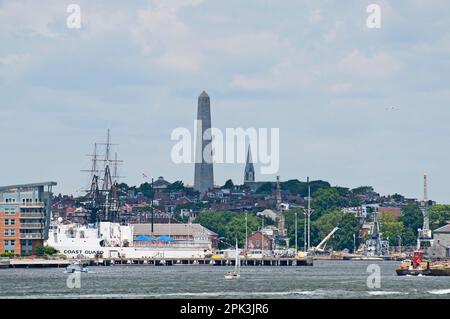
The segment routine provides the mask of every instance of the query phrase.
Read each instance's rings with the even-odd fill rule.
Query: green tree
[[[428,209],[428,211],[430,222],[430,228],[433,230],[440,227],[445,226],[450,220],[450,205],[438,205],[440,204],[432,206]]]
[[[394,246],[398,245],[398,239],[404,232],[404,227],[402,222],[398,220],[393,216],[385,214],[380,218],[380,225],[383,238],[389,238],[389,243]],[[403,237],[402,240],[403,242]]]
[[[224,248],[231,246],[234,246],[235,240],[237,237],[240,246],[243,247],[245,244],[245,213],[239,213],[224,211],[226,212],[212,211],[205,211],[200,213],[196,220],[199,223],[203,226],[217,233],[219,238],[223,238],[223,242],[219,242],[219,247]],[[248,233],[249,235],[260,228],[260,219],[253,214],[249,213],[247,214],[248,226]]]
[[[423,216],[421,211],[418,205],[408,205],[403,207],[401,211],[401,215],[399,221],[403,223],[402,243],[405,245],[415,245],[417,238],[417,232],[419,228],[422,228],[423,224]]]
[[[36,247],[36,254],[39,256],[50,256],[54,255],[58,253],[58,250],[50,246],[43,246],[41,245]]]
[[[119,189],[125,192],[129,190],[130,188],[127,184],[122,182],[123,183],[120,183],[117,185]]]
[[[283,190],[289,191],[289,193],[293,195],[297,195],[306,196],[307,192],[307,184],[303,183],[296,179],[292,180],[289,180],[285,182],[280,183],[280,188]]]
[[[393,198],[395,202],[400,203],[404,201],[405,199],[405,197],[397,193],[396,193],[391,196],[392,198],[392,200]]]
[[[184,183],[181,181],[175,181],[175,182],[167,186],[166,191],[170,192],[171,191],[183,191],[185,188]]]
[[[318,228],[318,238],[311,242],[314,246],[316,245],[331,232],[334,227],[340,227],[328,243],[327,246],[332,247],[337,250],[341,250],[346,248],[353,251],[353,235],[354,233],[357,237],[359,233],[359,224],[357,218],[352,214],[344,213],[338,210],[328,211],[313,223]]]
[[[328,182],[320,180],[315,180],[317,181],[310,181],[310,183],[311,195],[314,196],[316,195],[316,192],[322,189],[330,188],[331,186]],[[309,193],[305,192],[304,196],[305,198],[308,194]],[[307,183],[306,184],[307,186]]]
[[[269,182],[262,184],[256,191],[256,193],[261,194],[270,194],[274,188],[274,187],[273,183]]]
[[[290,208],[285,214],[285,226],[288,232],[289,242],[291,247],[295,247],[295,215],[297,212],[297,231],[298,249],[303,249],[305,242],[304,238],[305,230],[304,232],[305,220],[305,212],[303,208]]]
[[[232,189],[234,188],[234,184],[232,180],[230,179],[228,180],[227,180],[223,186],[220,188],[225,189]]]
[[[361,186],[356,188],[355,188],[351,190],[351,192],[358,195],[361,194],[365,194],[370,193],[374,191],[373,187],[369,186]]]
[[[150,183],[146,182],[142,184],[136,189],[137,192],[141,192],[145,197],[149,199],[153,198],[154,192]]]
[[[345,198],[343,198],[335,188],[324,188],[317,191],[312,199],[312,206],[315,212],[312,216],[314,216],[314,219],[319,218],[325,211],[329,210],[333,210],[338,208],[344,206],[345,202]]]

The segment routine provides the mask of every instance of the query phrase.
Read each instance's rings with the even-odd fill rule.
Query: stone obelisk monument
[[[197,127],[196,139],[195,162],[194,190],[199,191],[202,197],[209,189],[212,189],[214,185],[212,156],[211,139],[211,121],[210,98],[204,90],[198,98]]]

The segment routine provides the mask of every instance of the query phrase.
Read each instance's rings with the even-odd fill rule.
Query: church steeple
[[[251,150],[250,146],[249,146],[247,155],[247,159],[245,168],[244,177],[244,184],[250,182],[255,182],[255,173],[254,166],[252,161]]]

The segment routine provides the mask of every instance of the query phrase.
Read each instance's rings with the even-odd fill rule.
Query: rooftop
[[[174,236],[190,234],[195,236],[196,235],[216,235],[215,233],[206,228],[199,224],[154,224],[154,229],[153,236],[168,235]],[[143,235],[147,235],[151,234],[151,224],[133,224],[133,231],[135,236]]]
[[[450,233],[450,223],[437,229],[432,232],[436,233]]]
[[[2,186],[0,187],[0,191],[5,191],[17,189],[25,189],[41,187],[50,186],[55,186],[58,184],[55,182],[51,181],[49,182],[33,183],[27,184],[23,184],[6,186]]]

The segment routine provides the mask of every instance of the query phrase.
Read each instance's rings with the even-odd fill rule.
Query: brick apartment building
[[[12,253],[20,255],[29,254],[34,254],[37,246],[42,245],[47,236],[50,220],[52,200],[52,186],[56,186],[56,182],[40,183],[0,187],[0,253]]]

